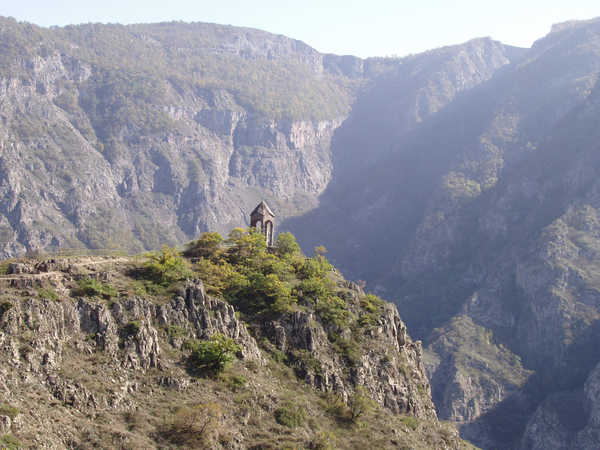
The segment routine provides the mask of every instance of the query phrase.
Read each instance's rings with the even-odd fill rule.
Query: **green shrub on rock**
[[[188,340],[183,347],[191,352],[188,358],[188,369],[194,374],[216,374],[222,372],[226,367],[230,363],[235,359],[236,353],[241,352],[241,346],[237,345],[234,340],[223,335],[224,334],[216,333],[208,340]]]

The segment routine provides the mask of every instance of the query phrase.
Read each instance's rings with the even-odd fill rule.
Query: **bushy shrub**
[[[245,389],[248,381],[247,378],[242,375],[237,375],[233,374],[226,377],[225,380],[227,386],[231,391],[236,392],[240,391]]]
[[[404,416],[400,418],[400,421],[409,428],[413,430],[413,431],[417,429],[419,425],[419,423],[418,419],[412,416]]]
[[[39,297],[43,299],[55,301],[59,301],[59,296],[57,292],[53,289],[51,288],[39,288],[37,292]]]
[[[314,276],[302,280],[293,290],[294,295],[302,298],[313,306],[317,305],[320,300],[323,300],[330,295],[331,290],[328,282],[326,279],[315,277]]]
[[[360,361],[361,354],[360,349],[357,342],[353,340],[345,339],[338,335],[331,335],[329,339],[333,341],[333,346],[334,350],[344,356],[348,363],[352,366],[356,366]]]
[[[295,301],[291,294],[291,290],[288,284],[282,281],[274,274],[269,274],[265,275],[258,271],[253,271],[246,276],[238,273],[232,276],[229,280],[230,284],[225,292],[226,297],[239,309],[244,313],[257,314],[279,314],[284,313],[290,310]]]
[[[180,256],[179,251],[164,245],[160,252],[153,254],[145,265],[148,277],[158,284],[168,284],[190,277],[192,273],[188,267],[186,261]]]
[[[276,421],[280,424],[286,426],[290,428],[295,428],[304,424],[306,417],[305,412],[303,407],[294,403],[290,401],[286,401],[283,405],[276,409],[274,413]]]
[[[315,308],[318,315],[324,323],[333,325],[341,330],[347,328],[350,322],[351,314],[345,302],[337,296],[332,295],[322,299],[322,300],[318,302]]]
[[[203,281],[207,292],[214,295],[222,295],[226,289],[230,287],[235,271],[231,265],[225,261],[212,262],[212,260],[205,258],[201,258],[195,262],[194,270]]]
[[[307,258],[299,267],[297,271],[298,276],[302,279],[315,278],[321,278],[325,276],[328,272],[332,270],[333,266],[327,261],[325,257],[321,255],[316,256],[311,258]]]
[[[274,249],[277,255],[281,257],[296,255],[301,253],[300,247],[297,242],[293,234],[288,232],[286,232],[278,235],[278,236],[275,242]]]
[[[351,419],[354,423],[362,416],[366,415],[373,411],[375,407],[375,403],[369,396],[366,390],[361,386],[357,386],[354,393],[351,398],[349,402],[350,413],[351,415]]]
[[[383,309],[385,303],[382,299],[377,296],[373,294],[368,294],[360,299],[360,304],[363,309],[370,313],[380,313]]]
[[[169,338],[173,339],[177,338],[181,338],[185,336],[187,334],[185,329],[181,326],[175,325],[168,325],[167,329],[167,333],[169,337]]]
[[[162,435],[172,443],[187,448],[197,448],[201,449],[210,448],[215,442],[221,430],[221,419],[223,414],[219,404],[212,402],[208,402],[192,406],[186,406],[178,408],[170,422],[165,423],[162,427]]]
[[[321,431],[317,432],[311,443],[311,449],[318,450],[333,450],[337,448],[335,434],[331,432]]]
[[[222,372],[230,362],[234,361],[236,353],[241,352],[241,347],[236,344],[234,340],[223,335],[224,334],[216,333],[208,340],[188,340],[183,347],[191,352],[188,358],[188,368],[194,374],[216,374]]]

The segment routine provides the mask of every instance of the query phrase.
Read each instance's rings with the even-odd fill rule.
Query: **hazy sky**
[[[537,39],[546,34],[553,23],[574,19],[587,19],[600,16],[600,0],[594,0],[411,0],[170,0],[0,0],[0,15],[13,17],[45,26],[93,22],[131,23],[179,20],[211,22],[253,27],[299,39],[320,51],[361,56],[405,55],[444,45],[459,43],[475,37],[490,36],[505,43],[528,47]]]

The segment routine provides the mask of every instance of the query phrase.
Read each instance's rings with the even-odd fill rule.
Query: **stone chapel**
[[[275,216],[264,200],[262,200],[251,213],[250,218],[250,227],[255,228],[265,236],[266,242],[268,247],[272,247],[274,240],[274,232]]]

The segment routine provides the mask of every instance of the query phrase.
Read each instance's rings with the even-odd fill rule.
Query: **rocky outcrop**
[[[135,297],[109,305],[94,303],[82,298],[75,302],[63,302],[30,299],[14,303],[2,316],[3,327],[1,336],[3,348],[10,354],[19,368],[38,373],[58,368],[64,347],[72,341],[91,352],[99,351],[119,363],[124,368],[144,370],[161,365],[161,352],[157,329],[163,329],[169,326],[181,327],[186,332],[180,335],[190,338],[208,339],[212,334],[219,333],[232,338],[243,347],[240,356],[262,362],[262,357],[254,340],[243,325],[235,316],[233,307],[223,301],[206,296],[201,282],[192,282],[185,289],[184,296],[178,296],[166,305],[156,305],[142,298]],[[32,330],[32,336],[26,347],[24,363],[19,361],[18,340],[23,334],[23,329]],[[81,336],[86,337],[85,342],[76,341]]]
[[[292,361],[298,375],[310,385],[317,389],[338,394],[345,401],[349,401],[357,386],[363,386],[371,397],[381,405],[398,414],[410,414],[425,419],[435,419],[436,415],[431,399],[430,386],[424,370],[421,342],[413,342],[407,335],[406,328],[393,305],[387,304],[376,325],[370,329],[356,350],[361,355],[357,359],[349,360],[348,355],[337,351],[327,326],[321,323],[312,312],[298,311],[273,322],[266,324],[264,328],[272,343]],[[364,294],[358,286],[352,284],[353,290],[351,294],[357,297]]]

